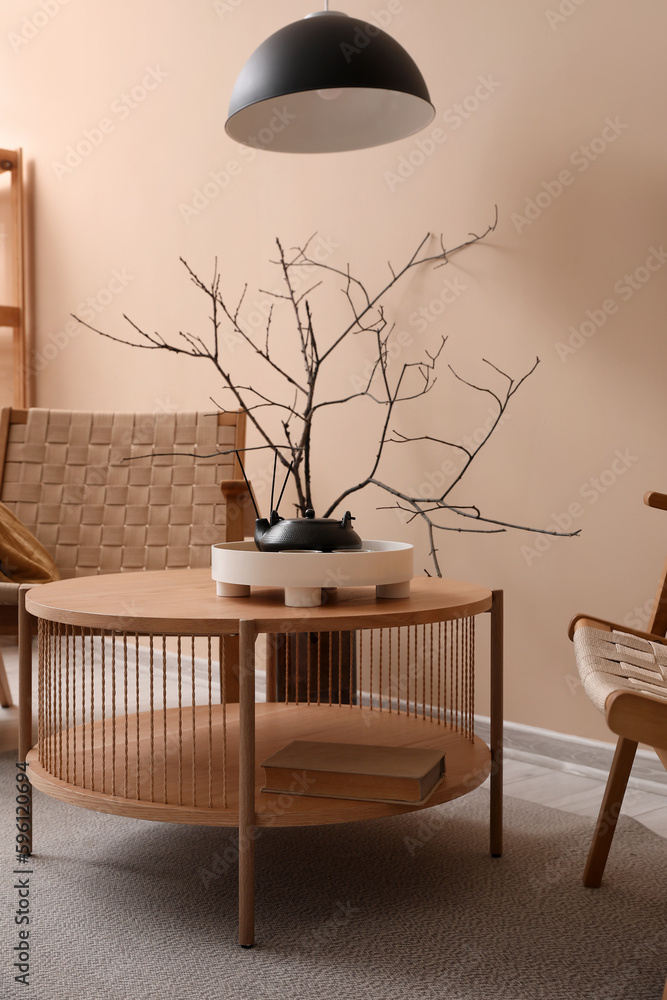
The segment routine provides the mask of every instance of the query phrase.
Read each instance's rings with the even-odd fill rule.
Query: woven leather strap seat
[[[615,631],[606,632],[590,626],[577,628],[573,638],[578,672],[586,693],[595,706],[604,713],[608,696],[619,690],[639,692],[665,698],[667,704],[667,645],[654,639],[650,640],[625,632]]]

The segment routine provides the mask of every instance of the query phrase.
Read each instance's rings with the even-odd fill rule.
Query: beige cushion
[[[0,503],[0,581],[15,583],[43,583],[59,579],[60,574],[56,565],[49,553],[26,527],[4,504]]]

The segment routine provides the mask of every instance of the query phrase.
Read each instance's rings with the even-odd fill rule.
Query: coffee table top
[[[218,597],[210,569],[186,569],[123,573],[75,578],[36,586],[26,595],[26,607],[30,613],[46,620],[93,628],[166,634],[212,634],[237,632],[241,620],[253,620],[257,632],[319,631],[328,628],[335,622],[335,629],[376,628],[420,624],[456,619],[489,611],[492,603],[492,591],[471,583],[431,578],[416,578],[412,580],[410,597],[400,599],[377,599],[374,587],[348,588],[325,593],[325,603],[315,608],[289,608],[284,605],[282,590],[275,588],[255,588],[249,598]]]

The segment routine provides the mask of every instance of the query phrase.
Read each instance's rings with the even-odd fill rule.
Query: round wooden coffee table
[[[86,808],[144,819],[239,827],[240,943],[248,947],[254,940],[254,828],[348,822],[430,807],[469,792],[491,775],[491,853],[502,853],[501,731],[502,727],[502,593],[466,583],[427,578],[413,579],[409,598],[377,600],[374,588],[352,588],[329,593],[326,605],[313,608],[286,608],[280,590],[260,590],[245,598],[218,597],[209,570],[171,570],[79,578],[38,586],[26,592],[25,610],[39,620],[39,742],[31,744],[32,694],[26,668],[22,666],[20,712],[20,755],[28,761],[30,782],[43,792]],[[395,803],[309,796],[297,777],[290,793],[265,792],[262,761],[294,739],[389,746],[439,748],[445,753],[445,777],[424,803]],[[293,647],[292,656],[307,658],[305,697],[275,703],[271,657],[267,703],[255,703],[256,642],[259,635],[288,637],[295,633],[307,640]],[[491,612],[491,736],[489,747],[474,733],[474,617]],[[344,678],[344,661],[355,665]],[[238,669],[238,704],[234,688]]]

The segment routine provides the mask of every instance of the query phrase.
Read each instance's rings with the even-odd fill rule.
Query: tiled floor
[[[505,753],[504,794],[592,818],[597,815],[604,789],[609,751],[605,749],[590,754],[588,748],[559,748],[560,759],[545,754],[553,744],[547,733],[537,738],[508,738]],[[637,762],[637,772],[650,780],[642,782],[653,789],[629,787],[624,800],[623,811],[667,839],[667,784],[659,785],[652,777],[663,781],[664,772],[654,754]],[[15,706],[9,709],[0,709],[0,751],[16,748],[17,710]],[[13,698],[17,698],[17,659],[13,647],[2,645]],[[258,700],[263,700],[263,692],[259,683],[257,689]],[[590,761],[601,764],[599,768],[590,766]],[[520,748],[519,744],[530,747],[530,751]],[[482,727],[480,735],[485,737]]]
[[[601,778],[585,777],[554,768],[505,757],[504,784],[505,794],[580,815],[593,817],[597,815],[603,794],[605,781]],[[667,795],[628,787],[623,804],[623,812],[633,817],[653,831],[667,838]]]

